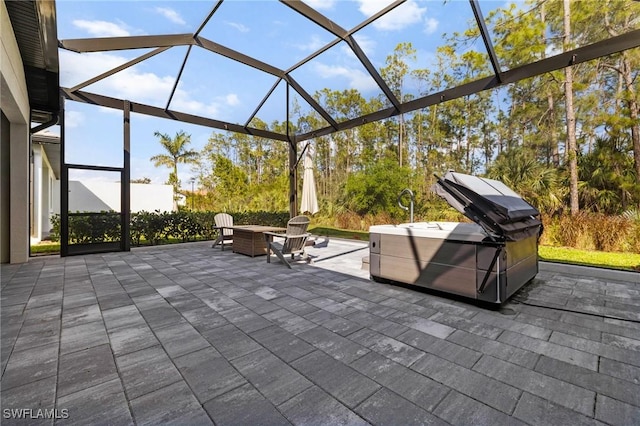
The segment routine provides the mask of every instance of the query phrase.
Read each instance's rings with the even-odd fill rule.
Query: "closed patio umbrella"
[[[304,170],[303,177],[303,184],[301,206],[301,212],[303,213],[307,212],[311,214],[314,214],[319,211],[317,199],[316,189],[313,171],[313,159],[314,151],[313,146],[309,144],[306,151],[303,163]]]

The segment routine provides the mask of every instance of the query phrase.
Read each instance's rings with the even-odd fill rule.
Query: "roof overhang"
[[[56,120],[60,109],[58,44],[57,35],[57,26],[55,2],[51,0],[40,0],[32,1],[26,0],[24,1],[5,1],[6,6],[23,62],[31,112],[31,121],[37,123],[44,123]]]

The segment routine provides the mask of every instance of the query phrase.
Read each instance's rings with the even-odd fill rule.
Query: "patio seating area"
[[[593,273],[587,268],[542,267],[536,279],[499,310],[491,310],[466,302],[408,288],[370,281],[360,262],[367,253],[366,243],[333,239],[327,246],[306,249],[313,262],[293,262],[291,271],[277,262],[267,264],[264,257],[251,257],[211,248],[211,242],[140,248],[125,252],[69,257],[40,257],[23,264],[2,265],[2,368],[2,409],[48,409],[67,410],[68,418],[56,420],[56,424],[304,424],[387,425],[438,424],[595,424],[632,425],[640,422],[640,274]],[[27,424],[22,421],[3,417],[2,424]],[[40,418],[28,424],[54,424],[54,420]]]

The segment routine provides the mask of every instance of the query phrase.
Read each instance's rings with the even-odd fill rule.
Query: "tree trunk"
[[[625,51],[622,56],[622,73],[626,87],[628,91],[628,101],[629,115],[631,119],[631,135],[633,144],[634,160],[636,176],[640,181],[640,131],[639,108],[636,98],[636,92],[632,76],[631,64]]]
[[[565,88],[566,110],[567,142],[567,159],[569,163],[570,177],[570,211],[572,216],[578,215],[579,211],[578,184],[577,155],[576,130],[576,123],[573,98],[573,70],[571,66],[565,68]],[[565,51],[569,48],[570,36],[570,0],[563,0],[563,13],[564,33],[563,42]]]

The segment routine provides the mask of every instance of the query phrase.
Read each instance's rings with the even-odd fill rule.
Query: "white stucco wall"
[[[112,210],[118,212],[120,211],[120,183],[102,182],[91,182],[69,181],[69,212],[96,212]],[[152,212],[156,210],[162,212],[173,211],[173,189],[171,185],[146,184],[140,184],[132,183],[130,187],[130,206],[131,212],[147,211]],[[53,193],[54,199],[59,199],[60,189],[60,181],[55,181]],[[60,205],[55,205],[54,212],[60,214]]]
[[[27,88],[23,64],[6,7],[3,0],[0,4],[0,82],[1,108],[3,113],[9,121],[9,134],[8,139],[1,142],[9,145],[9,170],[2,170],[1,177],[3,183],[2,188],[9,188],[9,196],[0,198],[9,200],[9,205],[1,205],[2,210],[9,209],[8,224],[4,218],[0,231],[0,262],[20,263],[28,261],[29,255],[29,219],[30,215],[29,204],[29,156],[30,152],[29,115],[30,111]],[[10,232],[5,232],[8,227]]]
[[[54,204],[59,204],[55,210],[59,210],[60,197],[54,198],[52,194],[52,184],[56,179],[45,151],[42,146],[34,143],[33,148],[32,179],[32,205],[31,244],[37,243],[49,235],[51,227],[51,218],[54,213]]]

